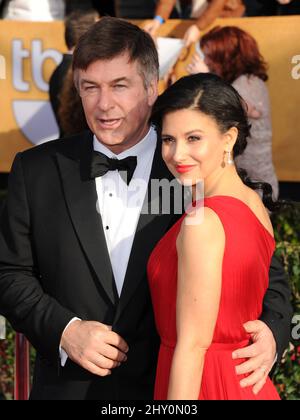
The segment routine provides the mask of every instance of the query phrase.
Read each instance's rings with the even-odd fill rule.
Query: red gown
[[[247,375],[237,375],[234,368],[244,360],[232,360],[232,351],[247,346],[250,338],[243,328],[243,324],[248,321],[259,319],[262,310],[263,298],[268,287],[270,262],[275,248],[275,240],[252,211],[245,203],[233,197],[225,196],[214,196],[204,200],[204,206],[212,209],[218,216],[222,222],[226,238],[222,272],[222,287],[220,305],[212,343],[206,354],[201,388],[199,396],[199,400],[276,400],[280,399],[275,387],[269,378],[260,393],[256,396],[252,391],[252,387],[242,388],[239,383],[241,379]],[[168,385],[171,365],[174,350],[176,343],[176,304],[177,282],[177,262],[176,239],[185,216],[184,214],[159,242],[151,254],[148,264],[148,275],[157,329],[161,338],[161,342],[156,377],[154,399],[163,400],[167,398]]]

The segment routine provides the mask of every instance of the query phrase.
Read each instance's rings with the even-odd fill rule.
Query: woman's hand
[[[258,109],[252,104],[248,101],[247,102],[247,113],[248,117],[254,119],[258,119],[262,117],[262,112]]]
[[[192,57],[192,61],[191,62],[186,68],[189,74],[206,73],[210,72],[208,67],[205,63],[199,56],[196,52]]]
[[[189,47],[192,43],[197,42],[200,38],[201,33],[199,29],[196,24],[194,24],[190,26],[185,33],[184,38],[185,43],[186,47]]]
[[[161,25],[161,23],[156,19],[152,19],[152,20],[147,22],[143,28],[143,30],[150,34],[152,37],[156,37],[158,30]]]

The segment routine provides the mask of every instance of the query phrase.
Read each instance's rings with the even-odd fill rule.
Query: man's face
[[[96,136],[99,141],[115,153],[118,154],[136,144],[146,135],[149,128],[148,120],[150,115],[152,106],[157,98],[157,81],[154,79],[146,89],[140,72],[139,74],[138,62],[129,62],[129,55],[126,53],[109,60],[99,60],[93,63],[85,70],[78,69],[76,74],[78,86],[87,122],[91,130]]]

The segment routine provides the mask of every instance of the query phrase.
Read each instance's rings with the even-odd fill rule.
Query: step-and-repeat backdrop
[[[51,74],[60,61],[65,48],[62,22],[41,23],[0,21],[0,172],[9,172],[16,153],[46,141],[57,138],[58,130],[48,99],[48,82]],[[249,32],[257,39],[262,53],[269,65],[269,77],[268,86],[271,98],[273,133],[273,155],[277,173],[280,181],[300,181],[300,110],[300,16],[286,17],[224,19],[215,21],[215,25],[236,25]],[[162,28],[160,34],[164,36],[181,37],[190,23],[188,21],[170,20]],[[182,55],[176,66],[176,75],[179,77],[186,74],[185,68],[193,52],[193,48]],[[138,24],[144,23],[138,20]]]

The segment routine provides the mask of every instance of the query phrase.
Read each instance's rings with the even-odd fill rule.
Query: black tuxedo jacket
[[[47,143],[17,155],[10,176],[8,199],[2,213],[0,228],[0,311],[11,323],[16,330],[24,333],[37,350],[37,357],[31,399],[152,399],[159,342],[155,326],[146,273],[147,259],[158,241],[180,216],[172,214],[141,214],[137,228],[122,292],[119,299],[116,289],[100,216],[96,210],[97,194],[94,180],[89,179],[89,164],[93,148],[92,133],[86,134]],[[68,322],[76,316],[84,320],[95,320],[113,326],[113,330],[125,339],[129,346],[128,360],[107,377],[96,377],[69,360],[61,369],[58,350],[62,333]],[[286,345],[289,337],[290,308],[287,283],[281,265],[274,259],[271,266],[270,286],[265,298],[262,318],[274,332],[279,354]],[[172,178],[161,158],[160,144],[157,146],[150,179]],[[149,202],[158,197],[149,197]]]

